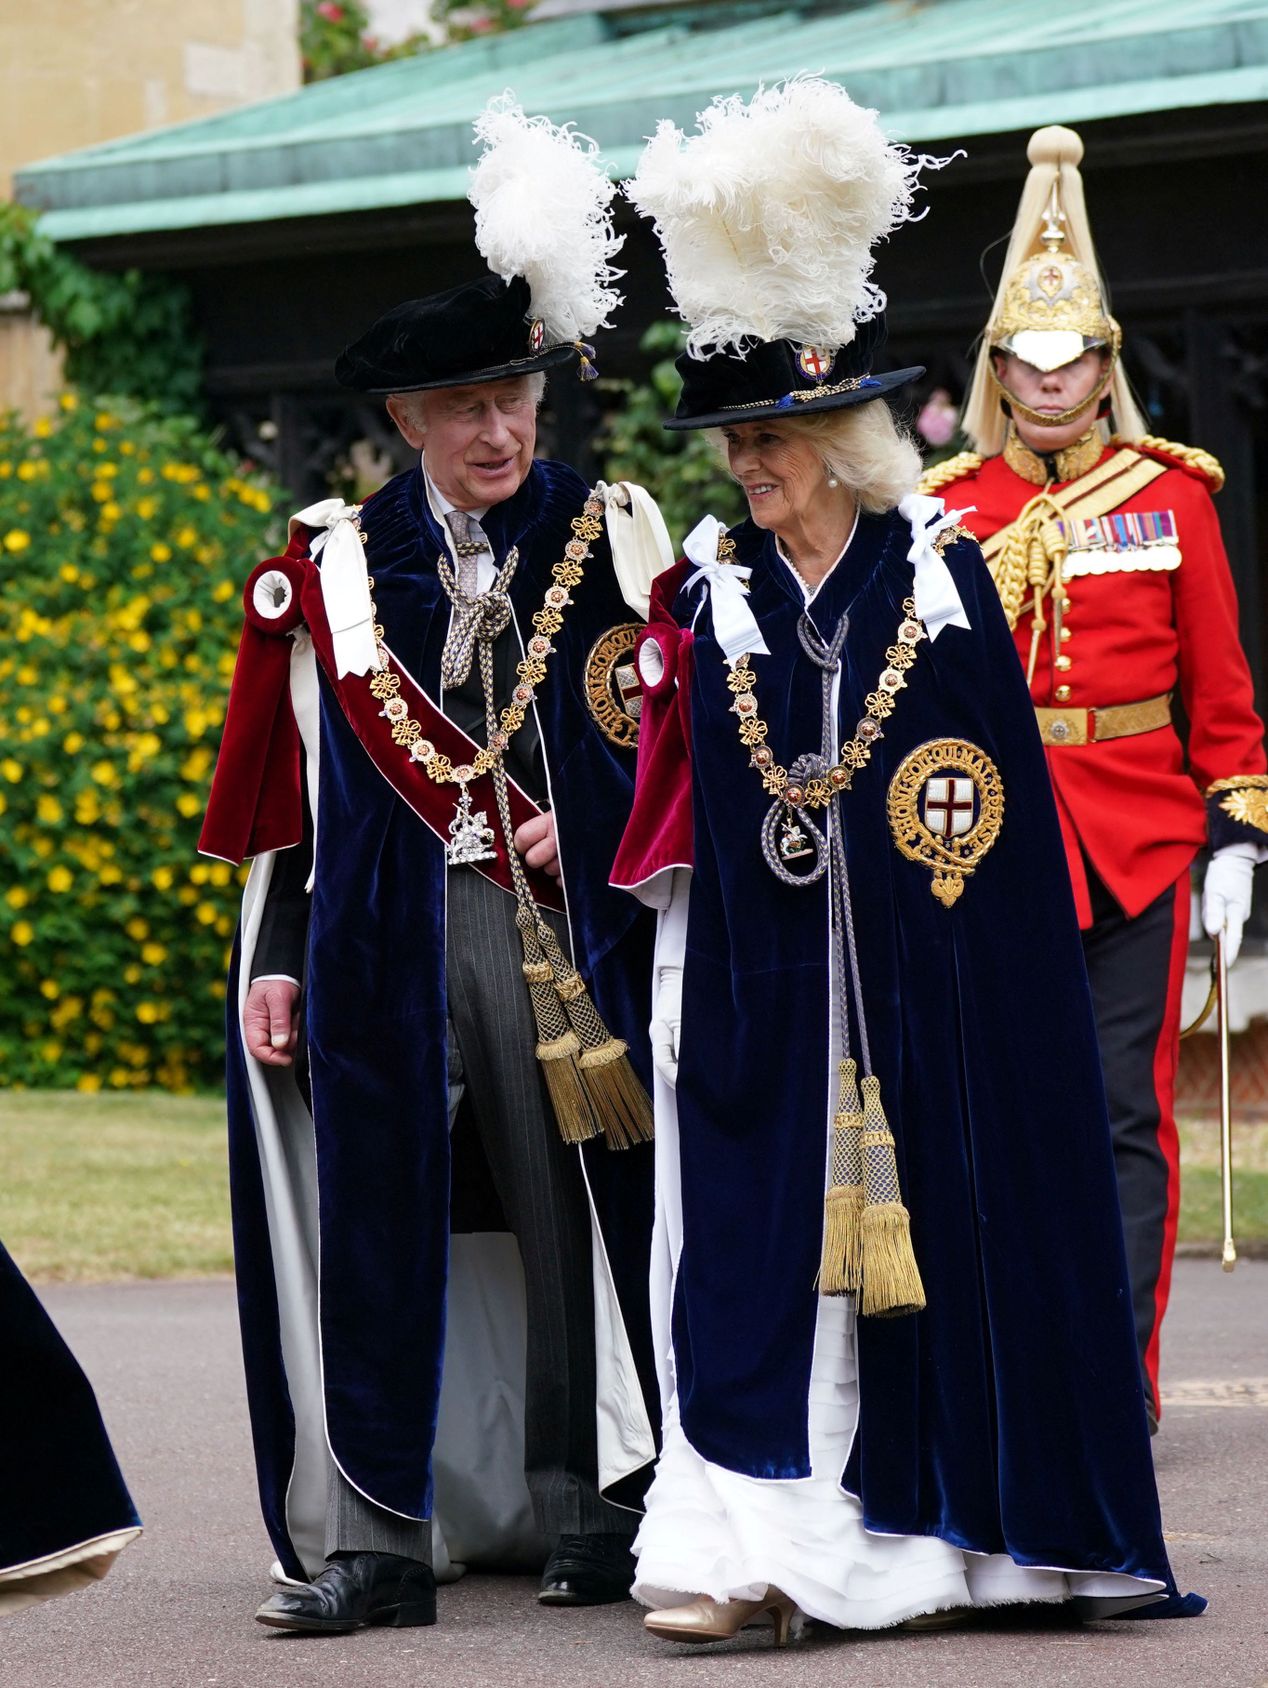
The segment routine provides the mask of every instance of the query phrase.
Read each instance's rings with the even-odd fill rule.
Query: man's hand
[[[272,1066],[288,1066],[292,1064],[298,1036],[298,1009],[300,989],[293,981],[281,979],[260,979],[250,986],[243,1009],[243,1028],[247,1051],[260,1063]]]
[[[1209,937],[1223,936],[1225,966],[1232,967],[1240,950],[1243,927],[1251,912],[1255,849],[1252,845],[1231,844],[1216,852],[1207,868],[1202,897],[1202,922]]]
[[[515,847],[530,867],[541,870],[558,881],[561,876],[554,815],[548,811],[523,823],[516,831],[514,837]]]

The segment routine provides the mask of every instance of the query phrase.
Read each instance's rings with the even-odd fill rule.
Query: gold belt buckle
[[[1085,708],[1071,708],[1063,709],[1037,706],[1035,711],[1043,744],[1056,747],[1081,746],[1089,743],[1089,710]]]

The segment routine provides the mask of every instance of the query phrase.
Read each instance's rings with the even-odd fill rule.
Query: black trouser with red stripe
[[[1149,1405],[1155,1417],[1159,1416],[1159,1333],[1169,1293],[1179,1207],[1179,1158],[1174,1106],[1181,994],[1188,935],[1190,893],[1188,872],[1136,917],[1129,920],[1089,866],[1093,924],[1082,935],[1101,1048],[1138,1343]]]

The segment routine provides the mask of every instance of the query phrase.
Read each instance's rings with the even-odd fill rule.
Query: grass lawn
[[[159,1091],[97,1094],[23,1091],[0,1094],[0,1238],[26,1274],[35,1279],[81,1281],[216,1274],[232,1271],[224,1106],[222,1098],[173,1097]]]
[[[37,1280],[84,1281],[214,1274],[232,1271],[223,1101],[218,1098],[177,1098],[158,1092],[86,1095],[32,1091],[0,1094],[0,1237],[26,1273]],[[1218,1247],[1221,1237],[1218,1132],[1212,1120],[1182,1120],[1183,1198],[1179,1239]],[[1235,1236],[1248,1249],[1268,1246],[1268,1122],[1235,1124]]]
[[[1223,1239],[1218,1121],[1212,1118],[1183,1118],[1179,1121],[1181,1138],[1181,1210],[1179,1239],[1182,1244],[1210,1244],[1218,1251]],[[1262,1256],[1268,1249],[1268,1121],[1240,1121],[1233,1115],[1233,1197],[1234,1237],[1239,1246]]]

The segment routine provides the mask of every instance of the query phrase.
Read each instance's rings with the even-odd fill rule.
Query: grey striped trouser
[[[462,1084],[503,1211],[518,1242],[525,1270],[527,1313],[525,1473],[538,1527],[545,1535],[602,1532],[634,1534],[638,1516],[603,1500],[597,1490],[596,1383],[590,1218],[578,1153],[560,1139],[535,1056],[536,1028],[521,971],[522,949],[515,923],[516,900],[473,869],[458,867],[448,875],[447,958],[451,1085]],[[379,1550],[426,1558],[422,1527],[373,1506],[336,1475],[328,1504],[327,1551]],[[563,917],[547,915],[566,949],[569,942]]]

